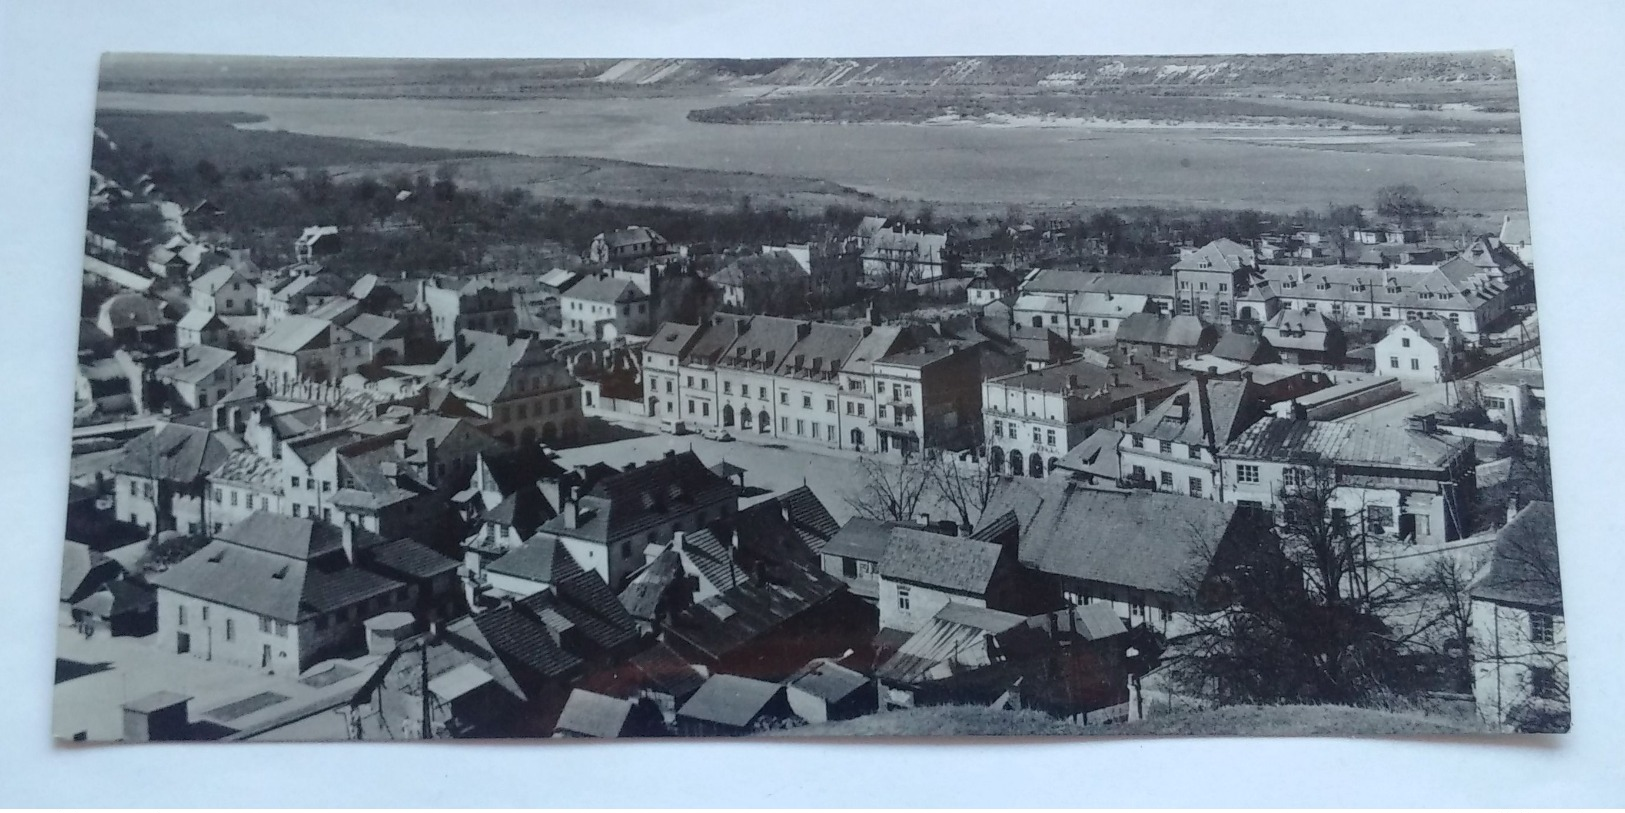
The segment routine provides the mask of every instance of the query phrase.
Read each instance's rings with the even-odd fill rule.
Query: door
[[[271,663],[271,649],[270,645],[266,644],[262,646],[262,651],[261,668],[268,668]]]
[[[177,632],[177,654],[186,654],[190,652],[191,646],[191,639],[189,633],[185,632]]]

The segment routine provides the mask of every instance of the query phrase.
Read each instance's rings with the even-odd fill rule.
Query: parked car
[[[676,435],[685,435],[691,433],[685,422],[680,420],[664,420],[661,424],[661,431],[667,434]]]
[[[726,429],[718,428],[714,428],[703,431],[701,436],[710,440],[721,442],[730,442],[735,439]]]

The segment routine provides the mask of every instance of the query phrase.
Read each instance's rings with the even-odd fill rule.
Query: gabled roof
[[[362,313],[357,315],[344,325],[347,329],[364,338],[374,342],[403,337],[404,331],[403,323],[398,320],[374,314]]]
[[[632,280],[605,275],[595,275],[583,279],[561,295],[568,298],[605,304],[616,304],[648,298]]]
[[[341,550],[342,534],[340,529],[328,523],[257,510],[242,520],[222,530],[215,538],[236,545],[292,558],[306,560]],[[357,534],[368,534],[359,529]]]
[[[227,433],[175,423],[164,423],[156,426],[126,444],[122,455],[109,469],[114,472],[178,483],[191,483],[221,465],[230,453],[244,447],[241,441]]]
[[[707,679],[697,692],[682,705],[676,714],[691,719],[712,722],[737,728],[748,727],[783,691],[783,687],[777,684],[728,674],[717,674]]]
[[[435,366],[440,382],[456,396],[472,403],[490,404],[521,391],[515,382],[528,382],[541,375],[553,375],[557,387],[562,388],[571,384],[566,368],[556,357],[557,342],[519,337],[512,338],[492,333],[466,330],[460,332],[459,338],[466,342],[467,353],[458,359],[458,342],[452,342]]]
[[[1469,588],[1470,595],[1475,599],[1562,614],[1563,606],[1554,509],[1551,502],[1533,501],[1520,510],[1496,535],[1494,551],[1490,562]]]
[[[988,638],[1008,631],[1022,624],[1025,619],[1019,615],[973,607],[950,601],[923,627],[904,641],[900,648],[876,668],[876,677],[893,685],[917,685],[928,681],[949,677],[963,667],[986,665],[989,661]]]
[[[1317,311],[1298,311],[1284,309],[1268,320],[1264,327],[1269,343],[1276,348],[1322,351],[1327,350],[1333,337],[1341,334],[1341,329]]]
[[[198,331],[226,329],[226,323],[213,312],[198,308],[190,311],[177,323],[177,327],[182,330]]]
[[[1011,478],[1000,485],[983,516],[993,517],[1012,510],[1021,522],[1020,562],[1047,573],[1173,595],[1188,595],[1193,579],[1204,576],[1221,542],[1237,517],[1238,505],[1143,490],[1121,491],[1094,490],[1069,481]]]
[[[800,670],[787,681],[786,685],[800,690],[831,703],[840,701],[871,684],[869,678],[858,672],[826,659],[821,659],[811,662]]]
[[[200,276],[191,283],[190,288],[195,292],[199,292],[206,296],[212,296],[231,282],[233,277],[239,277],[241,281],[246,281],[246,277],[243,277],[232,265],[220,265]]]
[[[342,554],[330,553],[307,559],[295,558],[217,539],[186,559],[152,578],[153,585],[200,599],[294,624],[311,616],[343,609],[402,588],[403,583],[350,564]]]
[[[865,336],[865,328],[857,326],[812,322],[805,337],[796,342],[785,354],[778,366],[779,375],[831,373],[840,369]]]
[[[1505,244],[1516,245],[1523,245],[1531,243],[1530,230],[1530,222],[1527,215],[1506,215],[1499,236],[1500,241]]]
[[[823,549],[823,554],[857,559],[879,563],[892,541],[891,531],[894,525],[862,517],[853,517],[830,539]]]
[[[892,528],[891,542],[880,562],[879,573],[883,579],[901,581],[976,595],[985,594],[996,571],[1003,549],[997,544],[970,538],[944,535],[905,527]]]
[[[410,538],[404,538],[373,545],[365,550],[366,563],[392,577],[400,579],[429,580],[457,571],[460,566],[458,562]]]
[[[1073,448],[1057,463],[1057,467],[1081,472],[1110,481],[1115,481],[1121,477],[1121,458],[1117,450],[1124,433],[1110,429],[1098,429]]]
[[[232,351],[207,345],[196,345],[181,349],[174,360],[158,368],[155,372],[156,377],[162,380],[180,383],[194,383],[205,379],[220,369],[234,363],[236,356]]]
[[[556,730],[581,736],[599,738],[615,738],[621,736],[633,707],[633,701],[614,698],[577,688],[571,691],[555,726]]]
[[[74,601],[98,589],[124,571],[117,562],[81,543],[69,540],[64,543],[59,598],[63,602]]]
[[[1178,270],[1193,271],[1234,271],[1246,266],[1256,265],[1256,252],[1251,248],[1226,238],[1221,238],[1210,242],[1183,258],[1173,267]]]
[[[542,526],[551,533],[601,542],[627,537],[666,524],[672,514],[736,497],[738,488],[705,466],[693,452],[671,453],[626,471],[602,477],[581,500],[582,511],[576,528],[567,528],[566,517],[557,517]]]
[[[491,573],[510,576],[541,584],[551,584],[556,576],[568,571],[574,563],[573,558],[553,536],[539,534],[532,537],[519,546],[488,564],[485,569]]]
[[[844,590],[845,582],[818,569],[792,564],[775,567],[770,581],[740,581],[737,585],[680,612],[665,629],[668,642],[698,657],[717,660],[772,633],[785,623],[818,606]]]
[[[583,666],[583,660],[565,649],[559,642],[557,631],[553,630],[533,611],[514,602],[474,615],[476,626],[507,665],[521,666],[543,678],[550,679],[564,678],[578,672]]]
[[[610,247],[620,247],[645,243],[662,243],[667,242],[658,233],[648,227],[638,226],[630,226],[597,235]]]
[[[1198,377],[1191,381],[1129,427],[1128,433],[1156,440],[1215,447],[1224,445],[1265,414],[1263,387],[1251,380],[1233,381]]]
[[[1212,351],[1213,356],[1243,363],[1251,363],[1261,361],[1270,357],[1270,345],[1257,336],[1238,332],[1228,332],[1219,340]]]
[[[666,322],[655,331],[644,347],[644,353],[662,353],[681,357],[686,353],[700,326],[690,325],[674,322]]]
[[[1135,313],[1128,316],[1119,324],[1115,337],[1118,342],[1152,344],[1191,348],[1199,347],[1212,331],[1197,318],[1190,315],[1169,316],[1150,313]]]
[[[658,615],[660,604],[673,584],[685,575],[681,557],[677,551],[668,547],[647,564],[635,572],[621,592],[618,598],[631,616],[643,621],[654,621]]]
[[[306,350],[327,347],[332,343],[353,340],[353,335],[346,329],[326,320],[304,315],[289,315],[276,323],[273,327],[255,341],[254,347],[259,350],[291,354]]]

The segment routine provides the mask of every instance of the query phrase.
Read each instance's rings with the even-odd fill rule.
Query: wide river
[[[252,127],[434,147],[507,152],[521,155],[593,157],[688,168],[738,171],[829,180],[885,197],[958,202],[1118,205],[1144,203],[1288,210],[1337,202],[1370,202],[1377,187],[1410,183],[1435,202],[1467,213],[1492,213],[1526,209],[1523,153],[1519,135],[1391,135],[1326,128],[1128,126],[1074,123],[1068,126],[996,126],[965,124],[706,124],[687,121],[688,110],[734,101],[721,96],[523,100],[437,100],[175,95],[110,92],[99,95],[99,106],[112,109],[242,112],[268,117]]]

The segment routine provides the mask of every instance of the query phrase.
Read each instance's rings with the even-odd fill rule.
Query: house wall
[[[1122,474],[1126,478],[1134,478],[1137,466],[1143,470],[1145,477],[1156,486],[1157,491],[1196,497],[1217,501],[1221,499],[1220,467],[1211,450],[1185,443],[1170,442],[1170,450],[1164,454],[1160,440],[1147,437],[1137,438],[1141,446],[1135,447],[1137,437],[1126,434],[1120,441],[1119,448]]]
[[[1360,519],[1373,537],[1383,541],[1399,540],[1402,517],[1411,515],[1415,524],[1415,542],[1419,544],[1437,544],[1454,537],[1450,532],[1454,524],[1447,515],[1449,506],[1441,494],[1394,487],[1361,487],[1342,485],[1337,487],[1329,503],[1331,508],[1344,510],[1353,519]],[[1300,468],[1279,462],[1226,458],[1222,462],[1223,500],[1232,503],[1252,503],[1271,511],[1277,510],[1287,468]],[[1240,465],[1258,466],[1259,476],[1258,482],[1242,482],[1238,471]]]
[[[878,440],[875,428],[876,414],[876,404],[873,375],[851,373],[843,373],[840,378],[841,383],[838,395],[838,436],[844,448],[856,451],[870,451],[878,448]]]
[[[1411,380],[1437,382],[1446,380],[1449,376],[1451,365],[1449,355],[1407,325],[1398,326],[1375,345],[1376,370],[1377,374]]]
[[[156,644],[163,652],[178,653],[182,634],[188,636],[189,655],[199,659],[226,663],[279,675],[295,675],[309,664],[301,655],[311,646],[313,637],[296,625],[267,619],[269,631],[261,628],[262,616],[214,602],[207,601],[159,587],[156,592],[158,603],[158,628]],[[266,661],[266,647],[270,657]]]
[[[780,376],[775,380],[778,391],[778,437],[802,445],[826,448],[842,448],[849,445],[849,438],[842,437],[840,423],[841,408],[837,378],[821,378]]]
[[[1181,627],[1181,615],[1185,609],[1185,601],[1168,594],[1072,577],[1061,577],[1062,596],[1069,606],[1077,607],[1103,603],[1108,605],[1129,628],[1144,623],[1165,634],[1170,634]]]
[[[927,624],[950,601],[974,607],[984,608],[988,605],[984,597],[954,592],[914,583],[906,583],[878,576],[878,607],[881,627],[916,633]],[[906,606],[903,598],[906,591]]]
[[[820,565],[824,572],[842,579],[859,595],[869,597],[877,596],[879,588],[878,563],[873,561],[824,553],[820,557]]]
[[[1550,669],[1560,685],[1567,686],[1566,625],[1561,614],[1546,615],[1551,619],[1552,635],[1550,641],[1537,641],[1532,637],[1531,612],[1527,609],[1475,599],[1471,604],[1473,674],[1475,701],[1480,716],[1487,726],[1497,730],[1511,730],[1506,718],[1533,698],[1531,679],[1534,668]]]
[[[126,474],[116,474],[114,480],[114,512],[117,519],[138,525],[156,531],[158,518],[158,491],[157,482],[150,478],[138,477]]]
[[[696,365],[681,365],[677,381],[677,394],[671,401],[671,409],[661,408],[661,419],[685,420],[694,428],[718,427],[722,422],[721,411],[723,404],[719,402],[722,372],[708,366]],[[749,380],[767,384],[772,393],[771,379],[764,377]],[[737,381],[747,380],[741,375],[733,375],[732,380]]]

